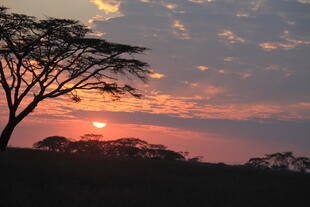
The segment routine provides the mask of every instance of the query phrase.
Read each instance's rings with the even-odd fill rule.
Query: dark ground
[[[293,207],[310,207],[310,174],[257,170],[243,167],[219,165],[213,164],[155,160],[107,160],[85,156],[37,151],[26,149],[11,149],[0,154],[0,207],[52,207],[87,206],[114,207],[202,207],[280,207],[288,206]]]

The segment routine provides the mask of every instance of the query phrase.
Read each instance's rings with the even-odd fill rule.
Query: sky
[[[94,36],[114,42],[146,47],[151,49],[137,58],[149,63],[153,72],[147,84],[132,80],[132,84],[144,94],[142,100],[127,96],[116,102],[108,101],[94,91],[82,94],[82,103],[72,103],[66,96],[51,100],[45,101],[25,120],[17,128],[10,143],[11,146],[30,147],[35,142],[48,136],[59,135],[75,139],[86,133],[102,134],[107,139],[114,139],[122,137],[137,137],[152,143],[163,144],[176,151],[189,151],[191,156],[202,155],[207,162],[245,163],[249,158],[275,152],[292,151],[299,156],[310,156],[310,26],[310,0],[120,0],[1,0],[0,5],[7,7],[13,12],[22,13],[42,18],[51,17],[75,19],[92,28]],[[0,91],[0,130],[6,122],[4,95]],[[92,121],[106,122],[107,126],[101,129],[94,128]]]

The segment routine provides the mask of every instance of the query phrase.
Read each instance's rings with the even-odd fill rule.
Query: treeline
[[[136,138],[122,138],[114,140],[101,140],[103,135],[90,134],[86,134],[82,136],[80,140],[74,141],[62,136],[54,136],[48,137],[44,139],[33,144],[33,148],[44,150],[56,152],[76,153],[83,154],[89,154],[101,156],[107,158],[116,158],[139,159],[152,159],[175,160],[186,160],[186,157],[189,154],[186,152],[176,152],[172,150],[167,149],[167,147],[161,144],[150,144],[143,140]],[[202,157],[194,157],[187,160],[192,161],[200,161]]]
[[[251,158],[245,165],[247,166],[264,169],[270,169],[287,170],[291,170],[303,172],[306,172],[310,170],[310,159],[307,157],[295,157],[292,152],[282,152],[284,153],[280,153],[266,154],[265,157],[261,157]]]

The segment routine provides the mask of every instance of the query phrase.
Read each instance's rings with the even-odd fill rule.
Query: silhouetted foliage
[[[103,137],[100,135],[90,134],[86,134],[81,136],[81,140],[75,141],[69,141],[62,145],[60,144],[54,144],[59,142],[59,137],[49,137],[45,139],[34,144],[34,148],[42,149],[50,151],[63,152],[77,153],[86,154],[90,154],[107,158],[146,159],[178,160],[185,160],[185,157],[180,153],[170,150],[168,150],[166,146],[159,144],[150,144],[143,140],[136,138],[123,138],[115,140],[109,140],[105,141],[98,139]]]
[[[66,152],[69,144],[72,143],[67,138],[60,136],[51,136],[46,138],[41,141],[34,143],[33,147],[38,149],[42,149],[50,151],[59,152]]]
[[[103,136],[99,134],[85,134],[80,137],[82,141],[83,140],[99,140],[103,138]]]
[[[191,162],[201,162],[203,160],[203,156],[194,156],[196,157],[189,158],[188,161]]]
[[[135,59],[132,55],[144,53],[146,48],[108,42],[104,40],[90,37],[91,30],[77,21],[65,19],[49,18],[43,20],[39,20],[34,17],[21,14],[7,13],[7,9],[0,7],[0,85],[5,95],[0,98],[6,98],[9,111],[8,123],[3,130],[0,139],[0,150],[5,150],[12,133],[17,125],[30,113],[35,109],[40,102],[49,98],[55,98],[63,95],[67,95],[71,97],[73,101],[79,102],[81,98],[77,92],[82,91],[96,90],[103,95],[117,99],[126,94],[130,94],[137,98],[141,96],[133,86],[126,84],[126,79],[121,77],[136,78],[145,81],[149,72],[147,63]]]
[[[248,166],[258,168],[268,168],[269,166],[269,162],[265,160],[267,159],[263,158],[252,158],[245,164]]]
[[[293,165],[296,171],[297,170],[301,172],[307,172],[305,171],[310,170],[310,159],[307,157],[298,157],[294,160]]]
[[[9,148],[0,157],[1,174],[2,178],[0,187],[1,207],[35,207],[39,206],[50,207],[132,207],[308,207],[310,202],[309,192],[310,174],[294,173],[288,171],[262,170],[240,166],[234,166],[221,164],[184,162],[164,160],[136,159],[106,159],[102,157],[91,156],[75,153],[55,153],[39,150]]]
[[[306,157],[295,157],[292,152],[284,152],[282,153],[278,153],[266,154],[266,156],[262,158],[252,158],[245,164],[248,166],[258,168],[268,168],[280,170],[296,170],[301,172],[305,172],[310,169],[310,159]]]

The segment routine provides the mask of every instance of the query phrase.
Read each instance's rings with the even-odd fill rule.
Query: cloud
[[[224,60],[226,62],[230,62],[234,61],[234,57],[225,57]]]
[[[173,10],[177,8],[177,5],[175,4],[167,3],[169,4],[165,4],[165,7],[169,9]]]
[[[293,49],[299,46],[305,46],[310,45],[310,41],[308,40],[299,40],[292,38],[292,37],[291,33],[287,30],[285,30],[281,33],[280,38],[286,42],[282,43],[284,42],[268,42],[260,43],[259,46],[263,49],[267,50],[268,51],[279,49],[290,50],[288,49]]]
[[[226,40],[228,43],[232,44],[239,43],[243,43],[247,41],[245,39],[240,37],[236,35],[230,30],[223,30],[222,32],[217,34],[217,36],[221,38]]]
[[[268,51],[275,50],[280,48],[286,50],[292,49],[296,47],[296,45],[294,44],[288,44],[276,42],[263,42],[265,43],[260,43],[259,46],[263,49],[267,50]]]
[[[242,79],[246,79],[252,77],[253,75],[249,73],[240,73]]]
[[[218,95],[218,94],[222,92],[222,91],[223,90],[218,87],[212,85],[208,85],[205,89],[204,91],[207,95],[212,96]]]
[[[209,2],[207,3],[215,2],[215,0],[187,0],[190,2],[202,4],[201,3]]]
[[[234,120],[218,119],[210,119],[173,117],[162,114],[150,114],[138,112],[131,113],[125,112],[103,112],[105,111],[98,112],[76,111],[69,114],[78,118],[91,117],[104,117],[109,120],[110,123],[117,124],[133,124],[144,125],[163,126],[182,129],[185,130],[200,132],[216,134],[220,137],[229,137],[232,139],[257,140],[263,140],[270,143],[277,142],[293,145],[301,145],[310,146],[308,136],[310,132],[309,129],[310,120],[302,120],[282,121],[271,119]]]
[[[189,86],[194,87],[196,87],[200,84],[196,82],[183,81],[181,82]]]
[[[262,7],[266,0],[255,0],[257,1],[252,1],[251,4],[253,5],[252,10],[256,12],[257,11]]]
[[[236,15],[238,17],[248,17],[249,15],[250,14],[238,12]]]
[[[223,69],[220,69],[216,71],[221,74],[223,74],[227,72]]]
[[[104,17],[98,14],[96,15],[90,19],[88,20],[88,24],[92,25],[90,26],[95,26],[95,21],[107,21],[112,18],[107,17]]]
[[[120,0],[90,0],[90,2],[95,4],[98,8],[98,9],[103,11],[107,14],[113,13],[116,14],[120,14],[120,7],[121,3]]]
[[[310,0],[297,0],[297,2],[304,4],[310,4]]]
[[[151,73],[149,76],[152,78],[156,79],[160,79],[165,77],[165,75],[164,74],[156,73]]]
[[[182,39],[191,39],[191,38],[187,30],[187,29],[183,23],[179,20],[174,20],[171,26],[174,30],[173,29],[173,33],[177,38]]]
[[[197,66],[197,69],[201,71],[209,70],[209,67],[208,66],[200,65],[201,66]]]

